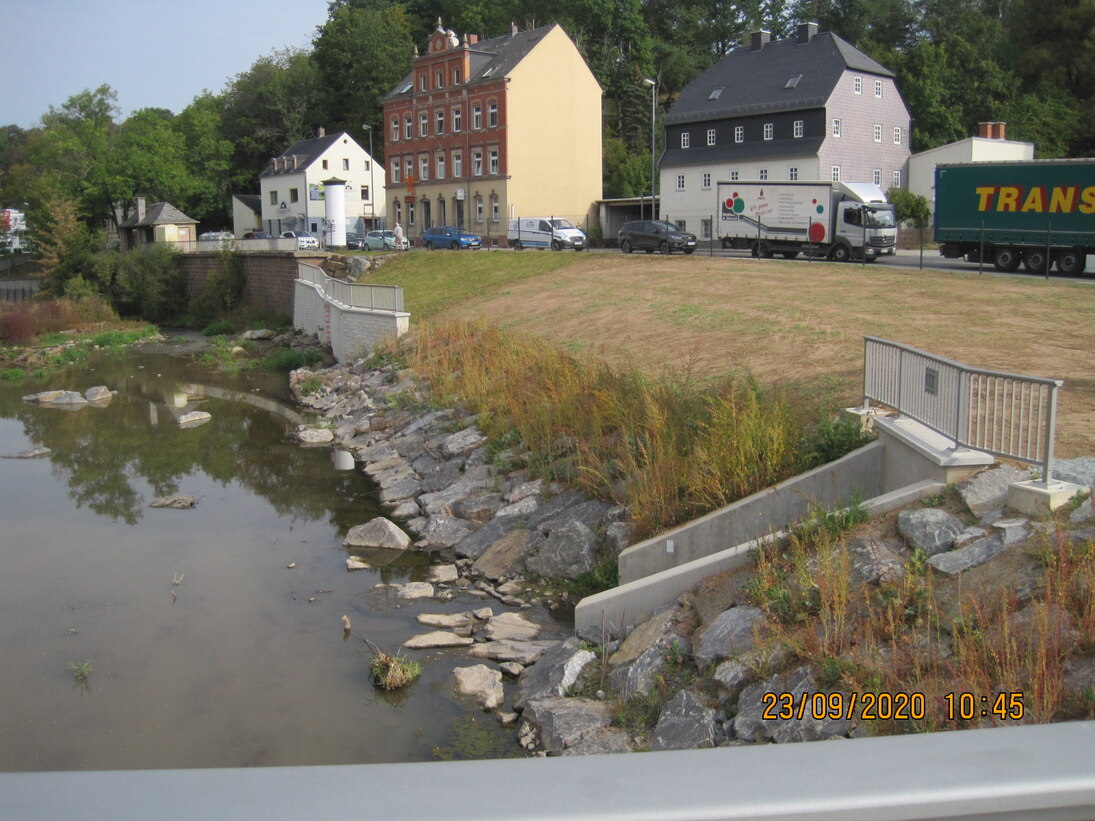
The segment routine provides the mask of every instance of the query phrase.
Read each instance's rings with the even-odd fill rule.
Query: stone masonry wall
[[[324,257],[292,253],[275,252],[241,254],[246,282],[243,299],[247,305],[260,310],[292,315],[294,288],[293,283],[297,275],[299,261],[318,265]],[[219,269],[221,262],[220,254],[215,252],[180,255],[178,263],[186,275],[188,297],[193,301],[205,292],[208,277]]]

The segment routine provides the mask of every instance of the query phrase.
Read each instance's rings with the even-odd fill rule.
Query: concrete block
[[[1067,482],[1055,481],[1044,483],[1039,480],[1030,480],[1016,483],[1009,486],[1007,503],[1008,507],[1030,516],[1041,516],[1062,506],[1078,493],[1084,490],[1081,486]]]

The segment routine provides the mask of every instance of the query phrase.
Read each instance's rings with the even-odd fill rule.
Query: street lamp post
[[[375,223],[375,192],[373,167],[375,163],[375,159],[373,153],[373,131],[370,124],[362,124],[363,129],[367,131],[369,135],[369,163],[370,177],[369,196],[370,216],[369,229],[372,230],[376,228]]]
[[[651,220],[656,219],[655,204],[655,176],[656,172],[655,145],[656,103],[657,85],[656,80],[649,78],[644,78],[643,83],[651,87]]]

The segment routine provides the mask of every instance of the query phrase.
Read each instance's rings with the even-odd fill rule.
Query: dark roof
[[[541,27],[480,41],[469,46],[471,67],[467,83],[470,86],[482,81],[492,81],[503,78],[519,64],[543,38],[547,33],[559,24]],[[413,94],[414,68],[384,98],[385,102]]]
[[[666,149],[661,156],[660,164],[671,166],[694,165],[709,165],[715,163],[737,162],[763,158],[778,159],[797,156],[816,157],[825,137],[818,137],[769,141],[752,141],[683,149],[678,147]]]
[[[197,224],[198,221],[189,217],[172,205],[165,202],[154,203],[147,207],[144,218],[138,221],[136,212],[119,227],[127,228],[148,227],[157,225],[172,224],[176,225],[187,224]]]
[[[288,158],[297,157],[297,168],[289,167],[283,170],[273,170],[273,163],[267,163],[260,175],[264,177],[269,176],[300,173],[309,166],[324,152],[342,137],[350,137],[346,132],[340,132],[335,134],[300,140],[295,143],[279,156]]]
[[[770,42],[756,52],[749,46],[737,47],[685,87],[666,118],[668,124],[819,107],[823,106],[846,69],[891,78],[893,73],[836,35],[827,32],[814,35],[807,43],[800,43],[797,38]],[[710,99],[712,92],[722,87],[716,99]],[[798,81],[788,88],[788,81],[797,77]]]
[[[237,194],[233,197],[243,205],[257,214],[261,214],[261,195],[253,194]]]

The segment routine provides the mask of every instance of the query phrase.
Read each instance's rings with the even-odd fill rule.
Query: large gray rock
[[[719,728],[716,718],[716,711],[704,706],[695,694],[687,690],[680,690],[663,708],[653,733],[653,750],[707,749],[717,746],[719,735]]]
[[[596,561],[596,536],[586,525],[579,521],[573,521],[552,531],[535,552],[526,558],[525,563],[529,571],[545,578],[566,578],[573,579],[592,570]]]
[[[493,519],[478,530],[472,533],[453,546],[453,549],[457,556],[473,559],[477,559],[511,531],[514,523],[510,520],[502,519]]]
[[[453,546],[473,531],[469,523],[451,516],[443,515],[433,515],[428,518],[428,523],[421,535],[431,546],[445,548]]]
[[[1056,459],[1053,464],[1052,479],[1064,481],[1076,484],[1086,488],[1095,487],[1095,457],[1088,456],[1069,459]]]
[[[845,717],[831,718],[824,709],[814,716],[809,699],[802,718],[781,719],[765,717],[765,711],[774,709],[770,699],[765,699],[766,693],[791,694],[795,711],[801,696],[810,697],[821,690],[809,667],[801,667],[789,673],[777,675],[766,680],[749,685],[742,691],[737,704],[737,715],[730,724],[737,739],[752,742],[773,742],[782,743],[819,740],[850,736],[858,733],[856,722]],[[850,696],[845,695],[844,703],[849,704]],[[779,708],[781,702],[776,704],[774,710]]]
[[[489,579],[496,580],[503,577],[511,577],[524,571],[525,567],[525,556],[536,550],[546,537],[542,533],[521,529],[516,529],[508,532],[490,546],[472,565],[473,570]]]
[[[102,404],[108,402],[113,398],[112,392],[105,386],[95,386],[86,390],[84,394],[85,399],[90,403],[95,403]]]
[[[496,493],[482,493],[472,497],[458,500],[451,505],[453,514],[464,519],[482,524],[489,522],[503,506],[501,494]]]
[[[524,665],[529,665],[534,663],[548,650],[560,643],[556,640],[515,641],[509,640],[500,640],[475,644],[469,648],[468,655],[475,658],[482,658],[494,660],[500,662],[514,662]]]
[[[899,554],[900,546],[868,535],[851,537],[845,544],[851,564],[850,568],[853,581],[858,584],[876,584],[897,582],[905,576],[904,562]]]
[[[729,658],[752,649],[757,635],[763,635],[766,624],[766,617],[760,609],[749,606],[740,606],[727,609],[693,638],[693,654],[697,665],[701,670],[714,661]]]
[[[404,641],[403,646],[409,649],[426,649],[456,647],[468,646],[474,643],[474,639],[468,636],[462,636],[450,631],[433,631],[428,633],[416,635]]]
[[[545,652],[536,663],[525,668],[520,674],[517,689],[513,702],[515,710],[523,710],[530,701],[544,698],[565,696],[570,688],[574,685],[585,666],[596,658],[591,651],[580,648],[576,638],[571,637]]]
[[[364,524],[355,526],[350,529],[344,539],[343,546],[355,548],[360,547],[369,547],[404,550],[410,546],[410,537],[391,521],[383,517],[377,517]]]
[[[461,475],[461,460],[453,459],[442,462],[438,462],[428,455],[424,455],[415,461],[414,468],[420,475],[423,493],[434,493],[440,491],[458,481]],[[430,465],[430,461],[435,463]]]
[[[626,700],[636,695],[650,693],[661,675],[667,670],[666,654],[676,642],[682,649],[686,642],[674,633],[675,615],[674,610],[666,610],[648,620],[634,629],[609,658],[610,672],[608,678],[609,683],[622,700]]]
[[[473,450],[486,442],[486,436],[475,427],[470,427],[446,437],[442,445],[443,454],[450,458],[460,456]]]
[[[1019,470],[1006,464],[980,472],[961,483],[956,487],[966,505],[975,515],[980,516],[1002,508],[1006,505],[1009,485],[1030,479],[1032,475],[1029,471]]]
[[[1092,521],[1095,517],[1095,498],[1090,495],[1069,515],[1069,522],[1073,524],[1080,524]]]
[[[605,522],[613,506],[597,500],[588,500],[580,491],[565,491],[541,504],[529,517],[530,526],[550,533],[574,521],[580,522],[592,531],[597,532]]]
[[[381,489],[379,496],[381,503],[393,507],[399,507],[404,502],[418,495],[421,489],[421,482],[412,475],[408,475],[400,481],[386,488]]]
[[[961,572],[989,561],[1003,551],[1006,546],[1002,533],[994,533],[959,549],[938,554],[929,558],[929,564],[937,570],[947,575],[956,575]]]
[[[719,664],[712,676],[725,692],[723,700],[733,702],[740,694],[746,685],[758,679],[761,671],[778,668],[788,658],[789,653],[784,645],[780,644],[771,648],[756,648]]]
[[[897,523],[899,532],[911,549],[924,551],[928,556],[951,550],[955,540],[965,529],[965,525],[956,517],[946,511],[932,508],[933,509],[914,509],[902,510],[898,515]]]
[[[471,497],[489,488],[493,482],[492,470],[488,464],[466,470],[457,481],[443,489],[432,493],[423,493],[419,499],[419,503],[428,514],[445,513],[447,508],[458,500]]]
[[[568,748],[578,745],[581,741],[598,735],[610,725],[612,716],[609,707],[606,703],[583,698],[547,698],[529,701],[525,708],[523,718],[538,729],[542,747],[551,754],[560,754]]]
[[[501,706],[504,698],[504,691],[502,683],[502,672],[482,664],[466,667],[454,668],[454,675],[456,682],[456,690],[459,694],[473,697],[484,710],[494,710]]]
[[[561,755],[588,755],[628,753],[632,751],[629,742],[628,735],[625,731],[608,728],[584,736],[576,743],[562,751]]]
[[[177,494],[169,496],[156,498],[149,506],[153,508],[188,509],[196,507],[197,501],[195,497],[191,494]]]
[[[54,390],[50,391],[46,391],[27,396],[23,396],[23,400],[29,402],[46,405],[61,405],[82,406],[87,404],[88,400],[81,394],[75,391],[59,390]]]
[[[513,612],[505,612],[491,618],[484,627],[483,633],[489,640],[504,640],[527,641],[536,639],[540,634],[542,630],[541,626],[525,618],[522,614]]]

